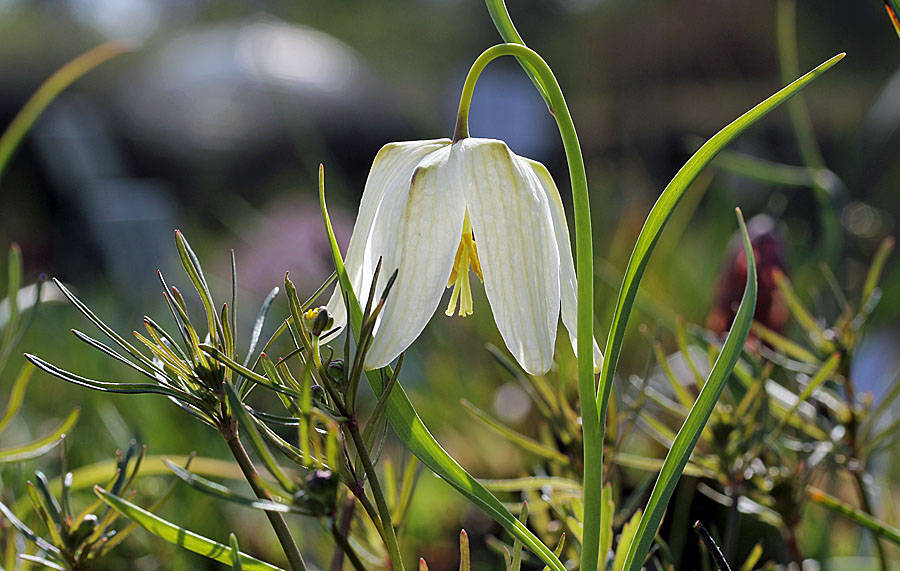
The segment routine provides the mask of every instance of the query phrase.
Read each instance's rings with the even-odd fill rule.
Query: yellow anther
[[[456,255],[447,287],[454,287],[449,304],[445,314],[448,316],[452,316],[459,302],[459,310],[458,315],[464,317],[473,314],[473,299],[471,293],[469,274],[470,268],[482,282],[483,277],[474,236],[468,212],[466,211],[461,239]]]

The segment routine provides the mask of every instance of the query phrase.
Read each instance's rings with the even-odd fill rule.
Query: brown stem
[[[802,568],[803,557],[799,547],[796,535],[795,526],[794,524],[790,524],[788,528],[786,541],[791,561],[795,563],[798,567],[798,570]]]
[[[261,483],[261,479],[238,436],[236,421],[229,418],[221,432],[241,470],[258,499],[273,501],[271,496]],[[288,527],[281,513],[266,510],[265,512],[293,571],[306,571],[307,567]]]
[[[335,547],[332,559],[331,571],[342,571],[345,554],[349,557],[355,569],[359,571],[365,571],[365,569],[352,547],[346,539],[349,535],[356,501],[353,496],[348,496],[341,509],[340,515],[336,520],[332,522],[331,531],[336,541]]]

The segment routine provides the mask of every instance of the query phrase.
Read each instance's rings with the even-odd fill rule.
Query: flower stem
[[[356,571],[366,571],[364,566],[353,548],[347,539],[349,533],[355,505],[355,501],[353,496],[349,496],[343,506],[339,518],[335,517],[331,522],[330,530],[336,542],[336,547],[335,554],[332,561],[331,571],[342,571],[344,555],[348,558]]]
[[[579,278],[577,292],[577,362],[579,395],[581,406],[584,450],[584,485],[583,495],[585,503],[581,569],[589,571],[597,568],[599,559],[600,525],[603,459],[603,429],[596,404],[596,389],[593,359],[593,254],[589,195],[583,157],[575,128],[564,97],[557,81],[549,66],[537,53],[522,44],[510,43],[491,47],[481,54],[472,65],[463,87],[453,141],[468,136],[468,113],[477,79],[488,63],[497,57],[510,55],[515,57],[534,73],[546,93],[550,111],[556,120],[565,150],[573,196],[575,231],[576,273]]]
[[[233,420],[225,423],[230,426],[222,430],[222,434],[241,470],[258,499],[273,501],[271,495],[261,484],[260,477],[238,436],[236,424]],[[266,511],[267,516],[287,558],[291,569],[295,571],[306,571],[307,567],[288,527],[281,513]]]
[[[396,536],[391,519],[390,511],[376,473],[375,468],[371,461],[357,423],[352,418],[350,422],[345,423],[362,462],[364,470],[369,481],[374,497],[383,529],[383,535],[391,560],[393,568],[403,571],[404,569]]]

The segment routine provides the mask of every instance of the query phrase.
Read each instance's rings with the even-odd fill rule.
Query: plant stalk
[[[477,79],[488,63],[500,56],[514,56],[537,77],[538,89],[545,89],[550,111],[556,120],[564,147],[573,195],[577,285],[577,361],[579,396],[581,404],[584,464],[584,519],[581,570],[592,571],[598,567],[600,534],[600,515],[602,508],[603,430],[595,401],[597,397],[593,358],[593,254],[589,195],[583,157],[574,124],[558,82],[549,66],[537,53],[520,43],[510,43],[494,46],[484,51],[472,65],[463,87],[453,141],[468,137],[468,114]]]
[[[272,501],[272,497],[266,489],[262,486],[260,477],[238,436],[237,425],[233,418],[225,422],[229,425],[221,431],[226,442],[240,468],[258,499]],[[293,571],[306,571],[307,567],[282,514],[277,512],[265,511],[266,514]]]
[[[348,496],[341,510],[339,518],[333,518],[330,526],[330,530],[336,542],[335,552],[332,560],[331,571],[342,571],[344,558],[345,553],[356,571],[366,571],[364,566],[347,539],[350,529],[355,503],[353,496]]]
[[[403,564],[398,543],[391,519],[390,509],[387,505],[384,494],[379,482],[375,468],[371,461],[357,423],[353,418],[345,424],[361,460],[372,490],[383,529],[383,535],[391,560],[393,569],[405,570]]]

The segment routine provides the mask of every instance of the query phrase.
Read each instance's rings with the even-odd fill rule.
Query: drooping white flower
[[[576,278],[566,219],[559,192],[547,169],[540,163],[515,155],[501,140],[467,138],[454,143],[446,139],[387,144],[378,152],[367,180],[345,262],[354,291],[361,301],[367,299],[378,258],[383,258],[383,270],[375,293],[379,294],[392,270],[400,269],[375,328],[374,338],[365,363],[367,368],[379,368],[391,362],[417,338],[437,308],[445,288],[454,287],[446,314],[468,315],[473,312],[469,269],[482,281],[497,326],[509,350],[528,373],[542,374],[550,369],[560,314],[575,349],[576,345]],[[338,327],[346,324],[346,312],[338,286],[328,305]],[[595,368],[599,369],[602,356],[595,340],[593,344]]]

